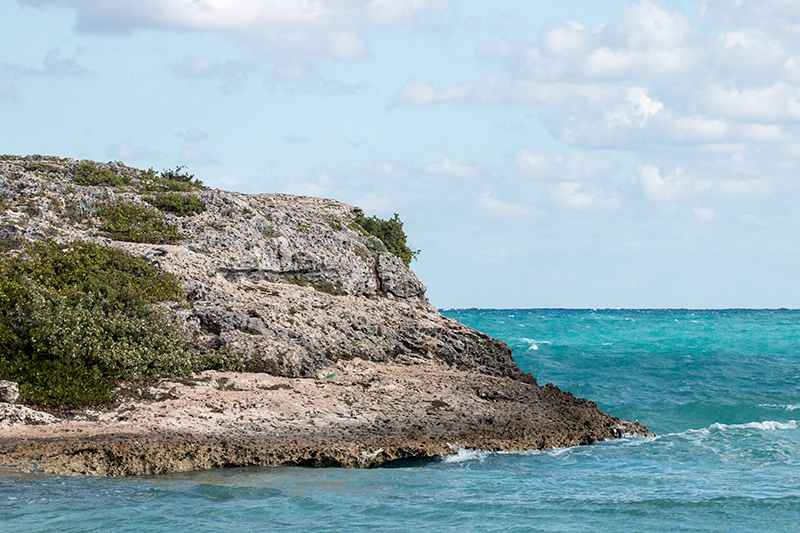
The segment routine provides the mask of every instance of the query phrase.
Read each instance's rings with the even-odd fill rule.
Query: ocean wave
[[[458,447],[457,453],[444,456],[441,462],[449,464],[460,463],[472,461],[483,461],[494,452],[492,452],[481,450],[474,450]],[[450,445],[451,448],[455,448],[455,446]]]
[[[775,404],[759,404],[758,406],[763,408],[776,409],[791,411],[800,410],[800,404],[789,405]]]
[[[794,419],[787,422],[770,421],[754,422],[739,424],[731,424],[715,423],[706,428],[698,429],[690,429],[683,432],[665,435],[665,437],[675,436],[678,437],[689,437],[698,435],[705,436],[713,432],[723,432],[732,430],[747,429],[754,429],[764,431],[789,430],[797,429],[798,425]]]
[[[742,424],[726,424],[716,423],[711,425],[710,428],[724,431],[732,429],[755,429],[767,431],[797,429],[797,421],[791,420],[785,423],[774,421],[753,422]]]
[[[532,339],[524,338],[520,338],[521,341],[529,344],[528,350],[538,350],[540,345],[549,345],[552,343],[549,341],[541,341]]]

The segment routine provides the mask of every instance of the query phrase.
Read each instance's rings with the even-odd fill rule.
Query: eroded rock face
[[[506,344],[440,315],[425,297],[425,288],[411,270],[353,222],[360,209],[332,200],[275,194],[250,195],[207,189],[194,192],[204,207],[203,213],[182,217],[164,212],[165,221],[178,226],[183,238],[170,246],[114,241],[103,235],[100,207],[116,201],[145,205],[149,193],[136,183],[141,173],[116,162],[100,166],[132,178],[129,187],[77,186],[73,180],[77,159],[0,157],[0,237],[7,249],[29,240],[91,241],[113,246],[142,257],[181,280],[187,302],[164,304],[198,350],[224,349],[245,355],[251,374],[208,371],[179,380],[163,379],[147,386],[120,384],[120,402],[99,411],[85,411],[59,419],[23,406],[0,402],[0,463],[60,474],[124,475],[165,473],[235,465],[377,466],[396,459],[430,457],[454,452],[452,445],[493,450],[516,450],[585,444],[626,435],[650,435],[646,427],[606,415],[594,405],[548,384],[543,387],[517,367]],[[14,401],[13,385],[0,386],[0,401]]]
[[[0,464],[61,475],[141,475],[195,470],[226,466],[277,465],[375,467],[397,459],[424,458],[455,453],[460,447],[490,450],[520,450],[581,445],[628,435],[650,435],[645,427],[601,413],[594,404],[551,386],[541,387],[516,380],[455,370],[436,364],[401,365],[373,363],[356,359],[338,364],[328,378],[304,379],[271,376],[261,373],[204,372],[182,380],[161,380],[150,388],[134,386],[127,388],[128,395],[110,409],[52,421],[45,425],[12,425],[0,433]]]
[[[182,217],[164,211],[165,221],[178,226],[184,238],[172,246],[113,241],[103,236],[100,207],[120,200],[146,206],[149,193],[136,186],[140,172],[118,163],[100,165],[132,178],[129,187],[77,186],[72,179],[78,160],[41,157],[17,158],[6,156],[0,163],[0,191],[6,203],[0,217],[0,237],[36,240],[51,238],[61,241],[81,240],[101,242],[143,257],[161,269],[176,274],[182,281],[189,305],[173,305],[173,314],[200,349],[224,349],[244,353],[252,362],[250,368],[284,376],[309,377],[341,360],[357,357],[378,362],[399,362],[406,365],[430,359],[456,368],[500,376],[522,377],[506,345],[441,316],[425,297],[425,288],[416,275],[374,237],[365,234],[353,219],[360,209],[334,200],[278,194],[252,195],[209,189],[192,192],[202,201],[203,213]]]
[[[8,403],[12,404],[16,402],[19,396],[19,386],[17,383],[5,380],[0,380],[0,402]]]

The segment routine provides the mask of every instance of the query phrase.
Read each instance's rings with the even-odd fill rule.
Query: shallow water
[[[7,531],[177,530],[402,531],[434,530],[443,531],[800,531],[800,360],[800,311],[673,311],[457,310],[444,313],[509,343],[520,366],[538,377],[541,384],[549,381],[580,396],[591,398],[613,415],[639,420],[659,434],[656,438],[624,439],[592,446],[536,452],[496,453],[463,450],[442,460],[404,464],[372,470],[281,468],[244,468],[176,475],[118,479],[5,477],[0,480],[0,529]]]

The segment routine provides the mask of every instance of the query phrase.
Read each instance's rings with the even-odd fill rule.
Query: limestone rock
[[[56,417],[48,413],[37,411],[27,407],[19,405],[15,405],[8,403],[0,403],[0,427],[20,424],[27,425],[38,425],[50,423],[56,421]]]
[[[16,402],[19,395],[19,386],[17,383],[5,380],[0,380],[0,402],[12,404]]]
[[[97,165],[131,177],[130,185],[121,187],[77,186],[73,180],[77,160],[37,156],[22,158],[7,156],[0,163],[0,191],[6,203],[0,217],[0,237],[25,240],[53,238],[59,241],[82,240],[102,242],[146,259],[158,267],[180,277],[189,305],[173,305],[172,314],[201,350],[225,349],[245,354],[250,368],[284,376],[311,377],[323,369],[356,357],[377,362],[395,362],[406,364],[433,361],[460,369],[523,379],[506,345],[441,316],[425,297],[425,287],[414,274],[375,237],[365,234],[354,221],[361,209],[334,200],[281,194],[246,194],[210,189],[191,192],[201,200],[204,212],[183,217],[163,211],[165,221],[178,226],[183,239],[174,244],[144,244],[110,240],[103,236],[100,208],[110,202],[123,201],[146,206],[150,194],[136,183],[140,172],[115,162]]]

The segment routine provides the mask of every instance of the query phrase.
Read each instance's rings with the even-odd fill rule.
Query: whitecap
[[[534,351],[539,350],[540,345],[549,345],[552,343],[548,341],[541,341],[533,339],[524,338],[519,339],[524,342],[529,344],[528,350],[532,350]]]
[[[758,406],[760,407],[773,409],[777,409],[789,411],[794,411],[800,409],[800,404],[789,405],[775,404],[759,404]]]
[[[482,461],[492,453],[492,452],[481,450],[474,450],[458,447],[458,453],[447,455],[442,458],[442,462],[449,464],[466,462],[471,461]],[[452,444],[450,447],[453,448]]]
[[[709,429],[716,429],[722,431],[726,431],[732,429],[755,429],[767,431],[797,429],[797,421],[791,420],[785,423],[774,421],[753,422],[742,424],[726,424],[716,423],[711,425]]]

